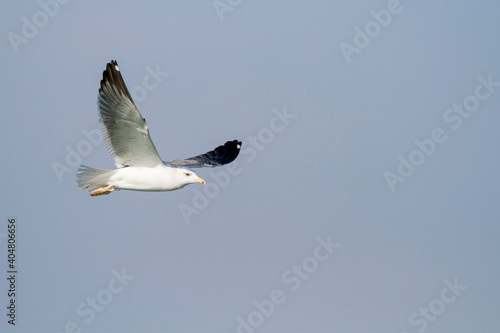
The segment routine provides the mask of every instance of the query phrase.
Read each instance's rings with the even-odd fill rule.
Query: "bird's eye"
[[[191,177],[191,173],[185,173],[185,175],[189,177],[190,175]]]

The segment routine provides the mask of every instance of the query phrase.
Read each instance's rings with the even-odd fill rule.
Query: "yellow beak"
[[[207,184],[206,183],[202,178],[198,177],[199,178],[195,179],[195,181],[203,185]]]

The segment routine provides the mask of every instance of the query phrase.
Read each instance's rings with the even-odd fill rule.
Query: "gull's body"
[[[105,173],[96,174],[94,182],[110,185],[116,190],[154,191],[170,191],[179,189],[191,183],[198,182],[204,184],[204,181],[192,172],[182,168],[168,167],[164,165],[159,165],[155,167],[127,167],[109,171]],[[191,177],[182,177],[186,174],[191,173]],[[82,166],[82,171],[89,167]],[[193,182],[188,182],[189,179]]]
[[[199,177],[193,172],[182,167],[214,167],[232,162],[238,156],[242,143],[236,140],[228,142],[207,153],[183,160],[162,161],[149,135],[148,126],[136,107],[119,71],[116,61],[111,61],[104,72],[98,97],[98,105],[100,116],[100,125],[106,145],[115,162],[118,169],[114,170],[106,170],[96,169],[82,165],[77,173],[77,184],[81,189],[91,191],[93,196],[107,194],[117,190],[154,191],[172,191],[196,182],[205,184],[204,180]]]

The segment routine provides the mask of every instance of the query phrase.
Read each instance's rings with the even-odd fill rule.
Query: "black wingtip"
[[[219,160],[220,165],[222,165],[230,163],[236,159],[239,154],[240,150],[241,150],[242,142],[237,140],[232,140],[234,141],[228,141],[222,146],[217,147],[215,150],[215,156],[217,156]]]
[[[105,84],[108,83],[112,86],[116,87],[118,89],[133,102],[133,100],[130,94],[121,74],[120,69],[116,60],[112,60],[106,65],[106,69],[103,72],[103,77],[100,83],[100,92],[102,92]]]

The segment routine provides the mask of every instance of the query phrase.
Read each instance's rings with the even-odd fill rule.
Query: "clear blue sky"
[[[499,183],[500,63],[500,4],[496,1],[293,1],[80,1],[45,0],[0,3],[1,40],[2,168],[0,239],[0,270],[7,277],[7,218],[17,216],[16,327],[7,323],[8,280],[0,279],[0,332],[156,332],[321,332],[330,333],[497,332],[500,303]],[[235,164],[215,169],[196,170],[208,185],[194,184],[176,192],[152,193],[121,191],[102,197],[91,197],[75,185],[75,172],[81,163],[99,168],[114,169],[114,162],[96,132],[98,125],[96,97],[103,70],[110,59],[116,59],[163,160],[184,158],[205,152],[228,140],[242,139],[243,149]]]

